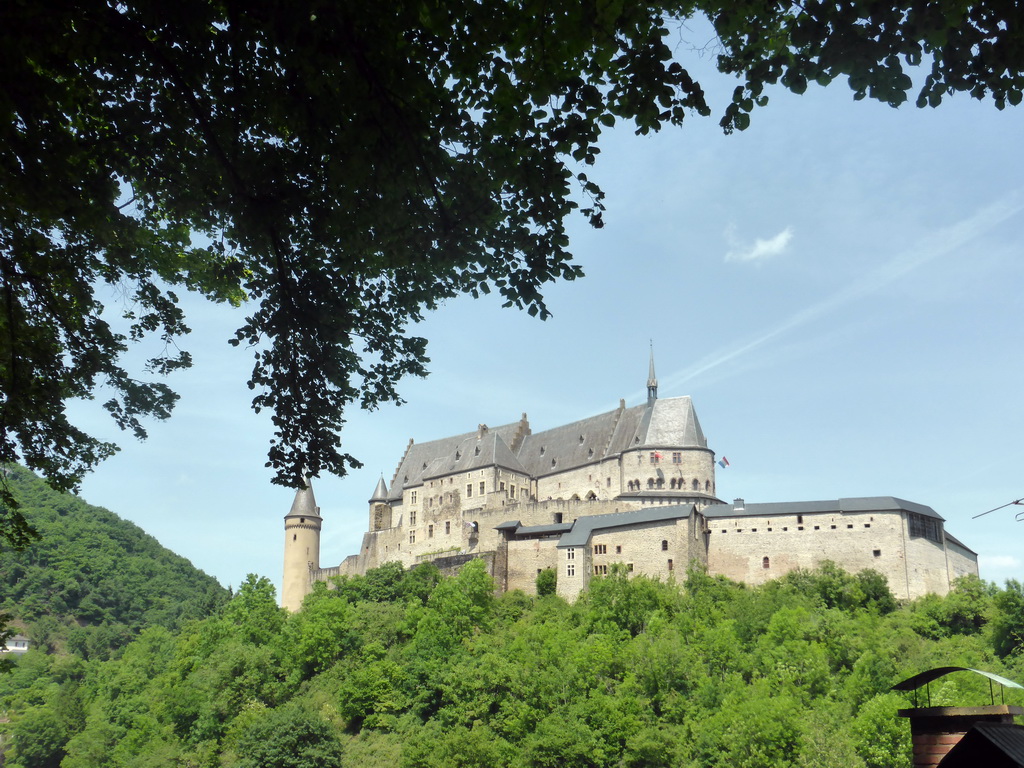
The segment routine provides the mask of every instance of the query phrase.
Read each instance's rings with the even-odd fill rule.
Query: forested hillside
[[[75,496],[54,491],[25,469],[14,467],[5,470],[6,480],[21,506],[20,510],[41,536],[20,553],[0,547],[0,613],[10,614],[13,626],[23,629],[33,642],[47,650],[68,651],[86,658],[105,658],[150,625],[176,629],[188,620],[205,617],[228,599],[228,593],[216,580],[197,569],[187,560],[162,547],[158,541],[133,524],[104,509],[90,505]]]
[[[217,616],[189,624],[176,633],[160,627],[148,628],[117,660],[85,662],[29,653],[0,690],[0,708],[8,709],[13,747],[6,757],[11,768],[140,768],[162,766],[265,768],[464,768],[633,767],[682,766],[708,768],[906,768],[909,764],[909,726],[895,713],[908,699],[888,692],[890,685],[924,668],[952,664],[977,667],[1023,681],[1024,591],[1012,581],[1005,590],[968,578],[947,598],[930,597],[899,607],[875,573],[850,576],[835,568],[794,574],[754,590],[694,571],[681,585],[616,574],[597,579],[574,606],[553,595],[533,599],[516,592],[497,597],[481,561],[474,561],[455,579],[441,579],[430,565],[406,572],[394,565],[310,594],[301,613],[289,615],[278,608],[270,582],[252,576]],[[989,687],[962,673],[932,685],[932,703],[988,704]],[[1019,691],[1010,691],[1007,703],[1023,703]]]

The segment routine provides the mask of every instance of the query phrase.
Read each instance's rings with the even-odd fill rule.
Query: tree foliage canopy
[[[176,343],[188,329],[175,291],[196,291],[215,301],[246,302],[249,315],[233,341],[253,349],[253,406],[271,411],[275,428],[268,461],[281,483],[299,486],[303,470],[342,474],[357,461],[342,450],[339,434],[349,404],[368,408],[397,399],[401,377],[426,373],[426,343],[407,328],[449,296],[497,291],[507,304],[546,317],[542,286],[581,275],[568,250],[565,219],[575,209],[600,227],[603,193],[584,171],[596,159],[601,131],[623,120],[642,134],[711,111],[702,88],[673,54],[674,36],[687,19],[704,14],[714,26],[719,70],[742,78],[721,120],[726,131],[747,128],[752,109],[767,102],[765,87],[779,83],[793,91],[846,76],[855,95],[899,105],[913,87],[904,65],[931,64],[916,103],[934,105],[955,89],[1017,105],[1022,95],[1020,19],[995,2],[906,0],[891,5],[855,0],[840,3],[470,0],[328,3],[317,0],[74,0],[48,4],[9,0],[0,7],[0,379],[0,461],[22,461],[64,489],[115,449],[69,423],[64,403],[102,392],[106,408],[121,427],[144,436],[143,417],[167,417],[177,396],[162,382],[140,380],[120,360],[128,345],[153,336],[158,344],[148,372],[161,375],[191,363]]]
[[[537,598],[514,592],[495,597],[481,560],[444,579],[428,566],[404,572],[392,565],[308,594],[301,611],[291,614],[277,607],[267,580],[250,577],[221,612],[173,631],[151,626],[110,662],[29,651],[0,682],[0,706],[11,720],[0,724],[0,735],[12,739],[5,766],[24,768],[60,764],[66,768],[129,768],[170,765],[276,768],[335,766],[342,768],[543,768],[573,764],[598,768],[693,766],[704,768],[910,768],[910,724],[896,713],[912,701],[889,690],[894,683],[924,669],[949,664],[985,669],[1018,681],[1024,678],[1024,654],[1013,652],[1000,659],[1004,622],[1020,620],[1019,584],[1002,590],[973,578],[960,580],[951,593],[898,605],[863,578],[830,567],[796,573],[753,589],[692,570],[678,585],[617,573],[600,578],[571,606],[555,594]],[[966,674],[931,695],[946,704],[966,706],[990,703],[987,680]],[[964,600],[970,601],[980,621],[961,621]],[[1007,703],[1020,704],[1021,691],[1006,690]]]

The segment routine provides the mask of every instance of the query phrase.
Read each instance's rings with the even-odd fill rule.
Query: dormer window
[[[461,459],[461,452],[457,450],[455,456],[455,460],[458,461]]]
[[[554,458],[553,457],[551,461],[551,465],[552,467],[556,466],[556,461],[558,461]]]
[[[582,444],[584,443],[585,439],[584,435],[580,433],[579,438],[579,443]]]
[[[592,449],[588,449],[588,458],[593,457],[594,453],[593,449],[591,448]]]
[[[541,446],[540,449],[540,456],[542,456],[544,455],[546,450],[545,446]]]
[[[475,449],[475,455],[478,456],[480,455],[480,448],[478,445]]]

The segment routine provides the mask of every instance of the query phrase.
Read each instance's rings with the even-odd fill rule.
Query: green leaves
[[[402,379],[427,374],[426,342],[409,328],[449,297],[497,292],[506,305],[546,319],[545,286],[583,276],[572,260],[565,222],[577,208],[595,228],[603,225],[603,192],[579,168],[597,163],[601,131],[628,122],[641,134],[712,112],[703,91],[668,45],[669,30],[697,13],[710,17],[718,35],[720,71],[743,78],[720,120],[725,131],[748,129],[754,108],[767,104],[766,86],[780,84],[796,93],[846,77],[854,96],[899,105],[915,86],[903,64],[929,66],[916,103],[934,106],[956,90],[993,99],[998,108],[1022,102],[1024,30],[993,3],[852,2],[793,5],[752,1],[723,4],[471,0],[331,4],[268,0],[248,4],[143,0],[41,9],[19,0],[0,9],[5,87],[0,100],[0,462],[22,461],[64,489],[117,449],[68,421],[66,401],[110,390],[105,406],[119,427],[143,438],[147,419],[168,417],[176,397],[164,384],[149,379],[192,364],[175,345],[189,332],[174,290],[197,291],[213,301],[247,302],[248,317],[233,341],[253,348],[253,407],[273,414],[274,434],[267,457],[279,483],[299,487],[304,470],[340,475],[359,463],[340,446],[346,409],[399,401]],[[125,348],[151,336],[169,351],[148,361],[146,378],[123,367]],[[11,544],[24,545],[29,533],[15,513],[0,525]]]

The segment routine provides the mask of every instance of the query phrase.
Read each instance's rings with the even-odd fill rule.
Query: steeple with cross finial
[[[653,404],[657,397],[657,391],[658,383],[655,374],[655,368],[653,352],[653,340],[651,340],[650,349],[649,377],[647,382],[648,404]]]

